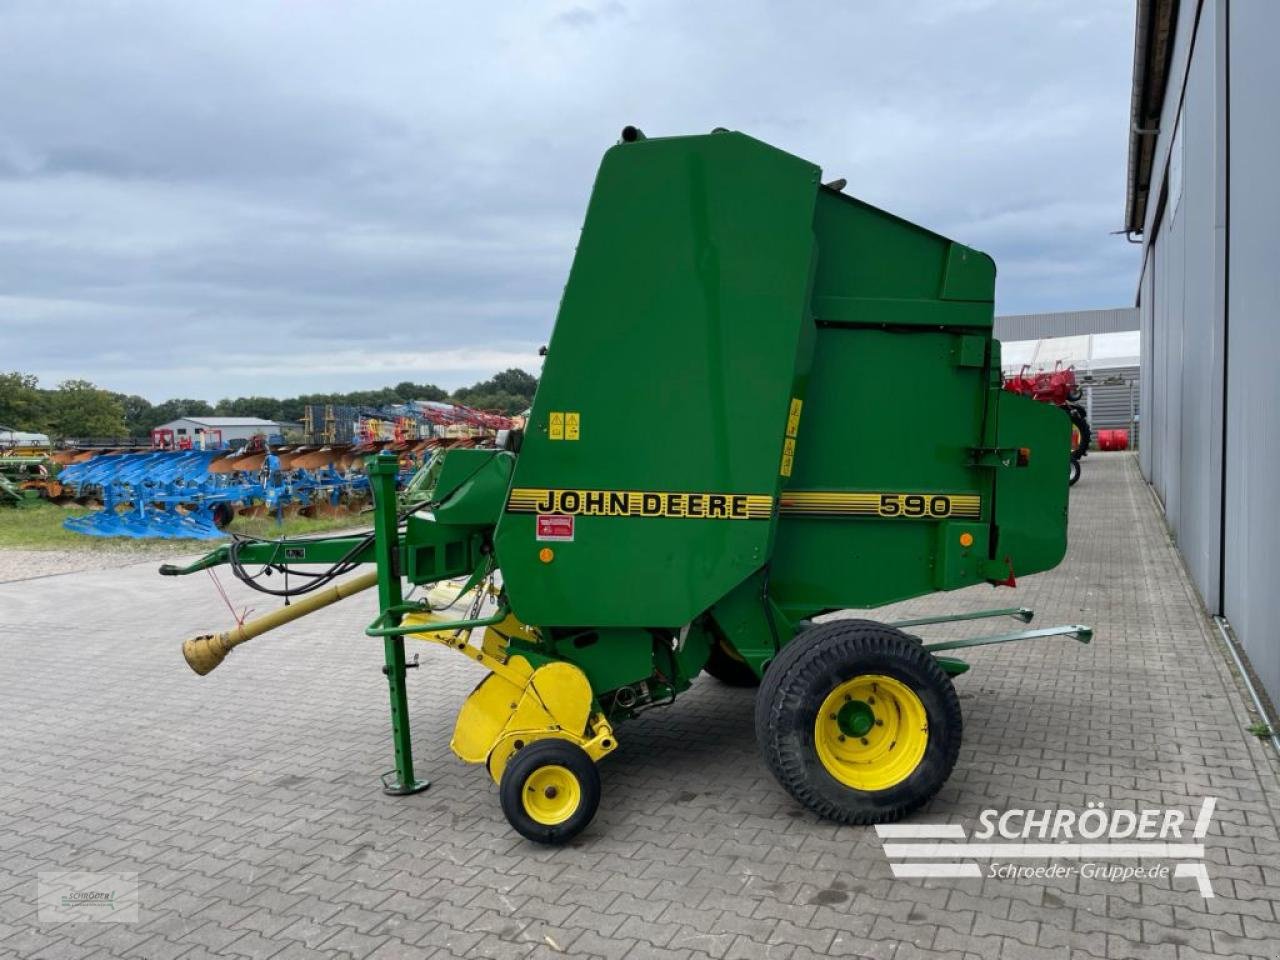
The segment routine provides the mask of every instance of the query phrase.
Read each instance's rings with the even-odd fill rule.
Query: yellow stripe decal
[[[507,512],[596,516],[657,517],[745,520],[768,519],[772,514],[774,500],[773,496],[725,493],[528,488],[513,488],[506,506]]]
[[[784,515],[835,516],[873,516],[912,519],[939,519],[946,518],[979,519],[981,514],[981,497],[973,494],[950,494],[922,492],[863,492],[785,491],[780,498],[780,513]]]
[[[704,519],[768,519],[772,513],[774,499],[767,495],[719,493],[538,488],[515,488],[509,493],[507,512],[596,516],[661,517]],[[908,492],[785,491],[780,498],[780,514],[795,516],[872,516],[909,519],[980,519],[982,502],[980,495]]]

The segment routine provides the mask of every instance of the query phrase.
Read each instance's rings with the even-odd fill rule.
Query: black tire
[[[235,514],[234,508],[228,503],[223,502],[215,505],[212,509],[212,516],[215,527],[220,530],[225,529],[229,526],[234,518]]]
[[[1072,458],[1070,461],[1069,486],[1074,486],[1081,477],[1082,469],[1081,463],[1078,459]]]
[[[524,837],[537,843],[556,845],[567,843],[581,832],[592,820],[598,807],[601,794],[601,785],[596,765],[582,748],[567,740],[545,739],[536,741],[518,750],[509,760],[502,774],[499,790],[502,810],[511,826]],[[541,820],[531,814],[525,801],[525,793],[539,789],[529,782],[550,768],[562,768],[575,778],[579,794],[576,804],[565,818],[553,823]],[[554,787],[544,788],[544,796],[554,799],[555,793],[546,793]]]
[[[800,803],[824,818],[847,824],[870,824],[896,820],[925,804],[940,790],[954,767],[962,740],[962,716],[959,701],[949,678],[915,638],[876,622],[845,620],[819,625],[803,632],[788,644],[769,667],[757,697],[755,716],[757,741],[764,760],[781,785]],[[880,790],[860,790],[839,781],[826,769],[818,754],[815,730],[818,711],[829,694],[845,682],[864,675],[883,675],[906,685],[922,704],[927,724],[927,739],[922,756],[903,780]]]
[[[1065,408],[1073,424],[1079,432],[1079,440],[1071,451],[1072,458],[1078,460],[1087,455],[1092,438],[1090,426],[1083,408],[1075,404],[1068,404]]]
[[[709,657],[703,668],[705,672],[727,686],[738,687],[759,687],[760,680],[752,669],[745,662],[730,655],[719,642],[712,645]]]

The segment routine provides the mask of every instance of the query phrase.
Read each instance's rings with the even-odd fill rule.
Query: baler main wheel
[[[536,741],[519,750],[511,757],[502,773],[499,790],[502,809],[511,826],[527,839],[540,843],[554,845],[566,843],[583,830],[591,821],[598,807],[601,791],[599,775],[594,762],[582,748],[566,740],[545,739]]]
[[[756,700],[756,735],[764,759],[783,787],[804,805],[821,816],[844,823],[867,824],[896,820],[929,801],[944,784],[956,762],[962,735],[961,709],[950,679],[916,640],[889,626],[868,621],[845,621],[816,625],[797,636],[770,665]]]
[[[750,687],[759,686],[760,680],[753,670],[742,660],[732,655],[719,643],[714,643],[711,648],[709,657],[703,668],[710,675],[727,686],[740,687]]]

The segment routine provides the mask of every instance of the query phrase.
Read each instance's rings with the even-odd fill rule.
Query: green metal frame
[[[238,548],[238,559],[247,566],[259,566],[274,563],[331,565],[344,559],[366,540],[368,536],[348,536],[310,539],[267,540],[242,542]],[[165,576],[180,576],[195,573],[230,562],[231,545],[221,545],[198,560],[185,566],[163,564],[158,572]],[[351,556],[352,561],[358,563],[371,563],[376,561],[376,544],[369,543]]]

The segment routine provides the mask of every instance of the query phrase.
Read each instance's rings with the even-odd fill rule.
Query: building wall
[[[1180,5],[1175,47],[1156,149],[1139,287],[1142,436],[1140,465],[1163,505],[1170,530],[1208,610],[1227,616],[1272,698],[1280,699],[1280,643],[1271,630],[1280,614],[1276,577],[1280,567],[1280,510],[1275,493],[1280,476],[1280,358],[1275,331],[1280,310],[1280,274],[1274,261],[1276,223],[1280,216],[1280,187],[1273,168],[1280,145],[1280,116],[1275,109],[1272,56],[1268,42],[1280,28],[1280,4],[1255,0],[1204,0]]]
[[[194,440],[197,435],[196,430],[221,431],[222,441],[225,444],[240,440],[247,440],[259,433],[265,432],[269,434],[279,432],[277,427],[246,426],[240,427],[232,426],[208,427],[187,419],[179,419],[162,425],[162,429],[175,429],[175,440],[185,438]],[[185,429],[186,434],[177,434],[178,429]]]
[[[1280,4],[1263,0],[1232,0],[1229,13],[1229,58],[1231,110],[1229,257],[1227,320],[1226,530],[1224,612],[1248,652],[1250,660],[1275,700],[1280,700],[1280,638],[1275,633],[1280,620],[1280,266],[1276,261],[1280,223],[1280,186],[1276,166],[1280,150],[1280,113],[1276,105],[1275,37],[1280,33]]]
[[[1183,64],[1186,80],[1175,70],[1166,99],[1157,156],[1164,156],[1163,186],[1151,204],[1142,289],[1141,313],[1144,347],[1150,343],[1149,362],[1143,358],[1144,392],[1149,391],[1151,401],[1143,407],[1147,442],[1143,462],[1197,588],[1212,609],[1219,604],[1221,441],[1222,311],[1215,295],[1222,266],[1217,225],[1223,218],[1218,180],[1222,176],[1220,129],[1220,53],[1217,47],[1218,0],[1207,0],[1202,4],[1181,5],[1175,61]]]
[[[994,321],[994,334],[997,340],[1007,341],[1039,339],[1130,331],[1139,329],[1138,309],[1134,308],[1113,308],[1108,309],[997,316]]]

